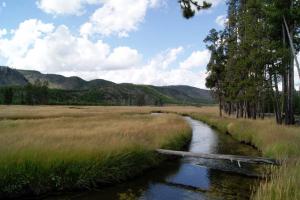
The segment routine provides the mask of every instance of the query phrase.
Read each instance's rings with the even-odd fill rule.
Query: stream
[[[156,200],[181,200],[185,199],[189,200],[224,199],[250,199],[252,188],[256,188],[259,182],[256,177],[260,174],[261,167],[249,164],[242,163],[240,168],[236,162],[217,160],[211,160],[195,158],[181,158],[179,159],[164,161],[158,168],[147,171],[143,175],[125,183],[114,186],[104,188],[100,190],[78,194],[71,195],[63,197],[53,197],[47,199],[57,200],[76,199],[91,200],[101,199],[106,200],[127,199]],[[248,145],[242,144],[225,134],[222,134],[200,121],[194,120],[189,117],[185,117],[185,120],[191,125],[193,132],[192,140],[187,150],[191,152],[196,152],[218,154],[226,154],[256,156],[260,156],[259,152]]]

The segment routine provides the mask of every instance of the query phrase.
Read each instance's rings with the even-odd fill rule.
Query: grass
[[[300,127],[294,126],[277,125],[274,119],[257,120],[239,119],[232,118],[227,116],[222,118],[218,116],[218,111],[216,107],[191,108],[175,107],[171,108],[165,108],[160,111],[167,112],[173,112],[181,114],[189,115],[194,118],[203,121],[224,133],[228,133],[238,140],[254,146],[261,151],[264,156],[285,160],[285,164],[279,168],[276,167],[272,168],[272,177],[267,181],[261,183],[256,193],[253,194],[252,199],[259,200],[287,200],[285,199],[296,200],[300,199],[300,192],[299,188],[300,182]]]
[[[286,160],[285,164],[279,168],[272,168],[272,176],[269,180],[261,182],[257,191],[253,194],[252,199],[281,200],[295,200],[300,199],[300,192],[298,188],[300,184],[300,127],[277,125],[274,119],[257,120],[237,119],[229,117],[220,118],[216,107],[165,107],[161,108],[147,107],[32,107],[14,106],[10,107],[0,106],[0,187],[2,193],[14,192],[19,194],[25,191],[30,191],[35,194],[39,194],[49,191],[56,191],[80,188],[89,188],[103,184],[119,182],[138,174],[149,167],[157,165],[161,160],[151,150],[160,147],[178,149],[184,145],[190,136],[190,129],[187,124],[175,115],[165,115],[157,117],[146,115],[152,111],[167,112],[190,116],[196,119],[203,121],[225,133],[229,133],[238,140],[252,145],[261,151],[264,156]]]
[[[187,143],[191,136],[191,130],[187,123],[180,117],[166,114],[158,116],[149,115],[151,108],[103,107],[52,107],[0,106],[0,198],[33,195],[39,195],[51,192],[69,191],[79,189],[88,189],[114,183],[120,182],[137,175],[141,173],[146,169],[159,164],[161,160],[153,150],[157,148],[163,148],[180,149]]]

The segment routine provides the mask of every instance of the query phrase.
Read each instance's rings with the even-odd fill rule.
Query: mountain
[[[210,91],[201,89],[195,87],[179,85],[177,86],[173,86],[153,87],[160,92],[181,102],[186,103],[192,103],[190,102],[197,103],[210,103],[213,101],[212,96]]]
[[[22,89],[29,83],[33,84],[38,80],[48,83],[49,91],[49,103],[54,104],[77,104],[130,105],[135,105],[144,104],[148,105],[169,104],[210,104],[215,102],[210,91],[188,86],[161,86],[163,87],[148,85],[138,85],[126,83],[118,84],[105,80],[99,79],[87,81],[78,77],[65,77],[61,75],[53,74],[44,74],[38,71],[26,70],[18,70],[7,67],[0,67],[0,86],[15,86],[20,88],[20,91],[15,93],[16,99],[18,95],[23,98],[24,95]]]
[[[72,76],[74,77],[65,77],[61,75],[51,74],[43,74],[37,71],[27,70],[16,70],[20,73],[31,83],[34,84],[34,82],[38,79],[42,81],[47,81],[49,85],[49,88],[53,89],[74,90],[87,90],[93,87],[97,87],[101,86],[114,84],[115,83],[104,80],[99,79],[90,81],[86,81],[78,77]]]
[[[0,66],[0,88],[1,86],[14,85],[20,85],[22,86],[28,84],[28,80],[19,72],[16,70],[12,69],[8,67]]]

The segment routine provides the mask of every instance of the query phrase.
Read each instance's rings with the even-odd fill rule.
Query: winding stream
[[[95,192],[89,192],[72,196],[49,198],[54,200],[63,199],[82,199],[86,200],[101,199],[105,200],[125,199],[150,199],[161,200],[204,199],[249,199],[251,192],[251,188],[255,188],[258,183],[257,179],[251,176],[257,175],[260,169],[257,167],[246,164],[242,164],[240,169],[236,162],[210,160],[191,158],[182,158],[182,159],[166,161],[159,168],[148,171],[144,175],[133,180],[113,187],[108,187]],[[240,143],[236,141],[229,136],[218,132],[202,122],[194,120],[189,117],[184,117],[191,126],[193,130],[193,136],[188,151],[193,152],[209,153],[230,154],[240,155],[259,156],[259,152],[251,147]]]

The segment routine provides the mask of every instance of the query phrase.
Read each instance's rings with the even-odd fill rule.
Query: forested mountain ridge
[[[48,100],[49,101],[41,103],[54,104],[69,104],[122,105],[151,105],[174,104],[190,104],[188,105],[209,104],[214,103],[214,100],[209,90],[205,90],[188,86],[163,86],[161,87],[149,85],[138,85],[126,83],[118,84],[105,80],[99,79],[88,81],[82,79],[78,77],[65,77],[61,75],[51,74],[43,74],[37,71],[25,70],[18,70],[7,67],[0,67],[0,78],[1,76],[0,86],[3,90],[0,90],[0,102],[4,103],[4,95],[5,91],[3,88],[14,86],[14,99],[12,103],[19,104],[24,104],[26,101],[26,94],[22,94],[26,91],[26,86],[30,83],[30,85],[47,83],[49,90],[47,94]]]

